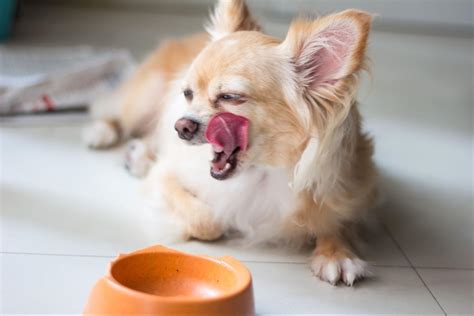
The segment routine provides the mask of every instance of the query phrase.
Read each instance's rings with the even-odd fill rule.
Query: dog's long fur
[[[299,18],[293,22],[286,38],[282,41],[263,34],[243,0],[220,0],[211,18],[208,33],[164,43],[142,65],[131,79],[113,96],[99,102],[95,107],[103,109],[85,135],[87,143],[93,147],[108,147],[123,139],[136,135],[143,137],[143,142],[134,145],[128,156],[131,172],[142,175],[151,167],[146,180],[152,189],[159,183],[161,195],[168,209],[180,219],[187,236],[205,240],[213,240],[230,231],[238,231],[250,241],[290,242],[298,245],[317,238],[317,245],[311,261],[312,270],[319,278],[334,284],[340,281],[350,285],[357,279],[368,274],[367,264],[358,258],[352,245],[358,225],[370,217],[369,209],[376,199],[376,171],[372,161],[373,147],[371,140],[361,131],[361,120],[355,99],[360,72],[366,68],[365,50],[372,17],[365,12],[350,10],[313,20]],[[184,115],[195,117],[205,126],[212,115],[225,111],[246,117],[250,120],[249,148],[239,159],[238,171],[232,178],[222,181],[215,180],[209,174],[210,144],[192,146],[178,139],[173,124]],[[221,101],[217,96],[225,91],[245,96],[244,103],[239,105]],[[181,93],[186,87],[195,91],[192,102],[186,101]]]

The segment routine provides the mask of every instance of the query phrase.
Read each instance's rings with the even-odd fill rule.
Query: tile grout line
[[[425,269],[442,270],[447,270],[464,271],[474,271],[474,268],[464,268],[450,267],[424,266],[415,266],[414,264],[413,268],[420,269]]]
[[[62,257],[70,257],[91,258],[107,258],[112,259],[116,257],[112,256],[102,255],[94,255],[74,254],[65,254],[45,253],[41,253],[21,252],[1,251],[0,254],[13,255],[22,255],[41,256]]]
[[[294,262],[284,261],[271,261],[253,260],[239,260],[245,263],[251,263],[278,264],[286,264],[305,265],[309,263],[307,262],[298,262],[292,261]],[[377,264],[371,263],[372,266],[383,268],[406,268],[404,269],[413,268],[410,266],[393,265],[385,264]]]
[[[394,237],[388,228],[385,224],[381,224],[386,232],[395,244],[405,258],[424,286],[430,294],[437,304],[445,316],[447,316],[446,312],[438,300],[419,273],[418,269],[414,266],[412,262],[407,255],[398,242]]]
[[[111,259],[115,258],[114,256],[100,255],[95,255],[73,254],[67,254],[45,253],[41,253],[19,252],[12,252],[6,251],[8,252],[1,251],[0,254],[11,255],[24,255],[39,256],[62,257],[67,257],[90,258],[98,258]],[[243,259],[239,261],[246,263],[269,264],[283,264],[304,265],[308,262],[284,261],[275,261],[253,260],[247,260]],[[373,266],[385,268],[413,268],[409,266],[390,265],[378,264],[372,264]]]
[[[37,125],[23,125],[23,123],[19,124],[2,122],[0,119],[0,123],[4,124],[0,127],[3,129],[15,130],[20,129],[45,129],[52,128],[71,129],[83,126],[88,123],[89,123],[89,121],[79,122],[69,122],[69,124],[66,122],[57,123],[53,122],[48,122],[51,124],[47,125],[46,126],[47,122],[43,122]]]
[[[43,256],[71,257],[88,258],[107,258],[112,259],[118,256],[106,255],[97,255],[75,254],[48,253],[19,252],[7,251],[0,251],[0,254],[11,255],[20,255]],[[409,265],[399,265],[383,264],[371,263],[372,266],[377,267],[384,268],[419,269],[434,269],[445,270],[468,271],[474,271],[474,268],[462,268],[440,267],[424,267]],[[252,260],[238,259],[245,263],[257,263],[280,264],[289,264],[302,265],[307,264],[307,262],[289,261],[274,261],[256,260]],[[402,255],[406,258],[405,254]],[[400,249],[398,246],[397,244],[397,248]]]

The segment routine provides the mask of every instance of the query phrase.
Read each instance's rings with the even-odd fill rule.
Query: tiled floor
[[[253,274],[258,314],[309,314],[328,313],[351,314],[472,314],[474,298],[472,155],[472,39],[381,33],[375,32],[372,37],[371,51],[374,67],[374,82],[361,93],[362,109],[366,118],[366,127],[375,136],[377,147],[376,158],[382,173],[382,184],[386,193],[386,203],[381,207],[384,229],[372,238],[372,247],[367,256],[377,276],[352,288],[332,287],[313,278],[306,263],[307,253],[296,253],[280,249],[242,249],[226,242],[214,243],[189,242],[170,245],[183,250],[214,255],[232,255],[245,262]],[[128,176],[122,166],[122,147],[111,151],[91,152],[80,143],[80,129],[85,118],[79,115],[65,118],[28,121],[18,119],[3,121],[0,131],[1,169],[1,237],[0,311],[5,314],[79,314],[92,284],[104,273],[108,261],[118,253],[165,241],[155,239],[159,226],[153,226],[140,198],[140,181]],[[183,33],[198,26],[201,18],[180,19],[148,13],[139,13],[131,20],[129,13],[86,12],[64,9],[55,11],[56,18],[49,23],[50,11],[38,12],[21,23],[13,45],[39,44],[43,45],[86,44],[101,46],[130,47],[136,56],[142,56],[145,50],[155,45],[154,38]],[[282,35],[284,25],[267,22],[267,28]],[[87,29],[78,30],[85,15],[88,20]],[[126,34],[116,35],[117,24]]]

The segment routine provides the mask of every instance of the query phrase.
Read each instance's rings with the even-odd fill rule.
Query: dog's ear
[[[210,24],[206,28],[213,40],[217,40],[233,32],[240,31],[260,30],[260,27],[251,15],[247,6],[244,0],[219,0],[211,16]]]
[[[287,49],[293,60],[300,84],[311,89],[323,84],[332,84],[345,77],[359,70],[364,62],[365,50],[371,22],[371,15],[362,11],[348,10],[312,21],[300,19],[293,22],[286,38],[282,45]]]
[[[351,158],[358,121],[357,114],[351,111],[356,95],[358,79],[358,72],[365,67],[365,51],[372,18],[370,14],[355,10],[348,10],[312,21],[302,19],[296,20],[291,26],[288,34],[281,47],[289,58],[293,69],[298,91],[300,91],[305,104],[295,104],[295,110],[309,135],[308,143],[295,169],[294,186],[297,190],[309,189],[314,191],[315,197],[321,199],[337,184],[343,171],[344,166]]]

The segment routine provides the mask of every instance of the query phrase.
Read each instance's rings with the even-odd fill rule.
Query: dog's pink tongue
[[[219,113],[212,117],[208,124],[205,135],[208,142],[212,144],[214,148],[222,149],[225,155],[229,157],[238,146],[240,150],[245,151],[248,144],[248,130],[249,122],[247,118],[229,113],[225,112],[223,113]]]

